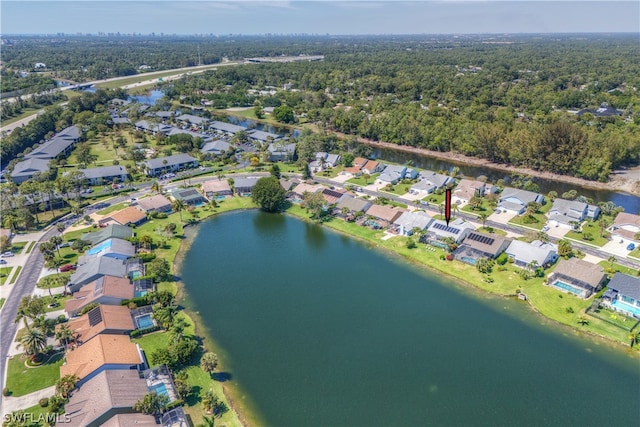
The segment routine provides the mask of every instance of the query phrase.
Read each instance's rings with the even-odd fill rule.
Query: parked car
[[[67,272],[72,270],[76,270],[77,266],[73,264],[68,264],[61,267],[60,268],[60,272]]]
[[[7,261],[3,259],[0,259],[0,265],[4,265],[7,264]]]
[[[59,248],[70,247],[71,245],[71,243],[69,242],[64,242],[57,247]]]
[[[10,251],[9,251],[2,253],[0,256],[3,257],[13,257],[14,255],[14,253]]]
[[[630,251],[634,250],[635,249],[635,245],[634,243],[630,243],[627,247],[626,249]]]

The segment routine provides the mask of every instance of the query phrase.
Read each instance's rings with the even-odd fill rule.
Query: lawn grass
[[[13,117],[7,119],[3,118],[2,123],[3,127],[11,124],[34,114],[38,111],[42,109],[44,109],[44,107],[38,108],[33,108],[27,107],[22,109],[22,113]]]
[[[16,281],[22,269],[22,266],[17,266],[15,271],[9,283],[10,284],[14,284]]]
[[[495,227],[483,226],[485,227],[480,227],[477,231],[487,234],[494,234],[503,236],[507,236],[507,232],[501,229],[493,228]]]
[[[636,276],[639,274],[640,270],[633,269],[614,262],[612,265],[609,261],[602,260],[597,264],[604,268],[606,272],[612,275],[616,272],[624,273],[632,276]]]
[[[318,176],[319,176],[327,178],[334,178],[340,174],[344,169],[344,165],[339,165],[334,168],[328,169],[323,170],[323,171],[316,174]]]
[[[19,242],[15,243],[12,244],[9,250],[15,254],[20,254],[27,244],[29,242],[24,241],[23,242]]]
[[[566,238],[578,241],[584,243],[601,247],[609,242],[608,238],[601,236],[601,231],[599,226],[595,223],[591,221],[586,221],[588,222],[583,223],[581,232],[577,232],[572,230],[565,234]],[[588,233],[592,236],[592,240],[584,240],[584,233]]]
[[[30,241],[26,249],[26,254],[30,254],[34,247],[37,242],[35,241]]]
[[[541,230],[547,222],[547,218],[541,214],[537,213],[532,215],[536,218],[537,222],[527,223],[524,222],[527,215],[518,215],[512,218],[508,223],[509,224],[519,226],[524,228],[528,228],[537,230]]]
[[[432,193],[421,200],[437,205],[444,203],[445,195],[445,193],[440,194]]]
[[[72,295],[56,294],[52,296],[47,295],[43,296],[43,298],[45,305],[45,312],[47,313],[63,309],[66,301],[71,299]],[[49,307],[50,304],[55,304],[53,307]]]
[[[365,181],[363,175],[356,177],[350,179],[346,181],[346,183],[350,183],[359,186],[365,186],[373,183],[379,174],[374,174],[369,176],[369,178]]]
[[[54,385],[56,381],[60,378],[60,374],[59,370],[64,360],[63,353],[57,353],[46,363],[37,367],[28,367],[24,364],[26,359],[21,354],[10,358],[8,362],[6,386],[11,393],[11,396],[16,397],[22,396],[41,389]]]
[[[39,280],[36,286],[41,289],[51,289],[64,286],[69,282],[69,278],[72,273],[70,272],[65,272],[63,273],[58,273],[49,275],[44,277]]]
[[[483,199],[481,206],[474,209],[468,204],[467,204],[460,209],[462,211],[478,216],[484,213],[488,215],[492,213],[489,207],[487,202]]]
[[[640,247],[638,247],[632,251],[627,255],[630,257],[632,257],[640,260]]]
[[[393,194],[399,196],[401,196],[409,192],[410,188],[414,185],[413,183],[407,184],[402,184],[400,183],[392,186],[392,190],[387,189],[386,187],[383,187],[379,190],[381,191]]]
[[[585,309],[591,305],[592,299],[584,300],[570,294],[565,294],[549,286],[544,285],[544,278],[523,279],[518,273],[520,269],[508,263],[501,272],[497,265],[490,275],[494,282],[483,281],[484,277],[475,267],[456,261],[443,261],[439,257],[447,253],[443,250],[429,251],[420,243],[416,249],[407,249],[405,237],[396,237],[382,241],[383,231],[376,231],[337,219],[334,219],[323,224],[327,227],[357,237],[370,243],[377,247],[389,250],[424,267],[461,280],[479,289],[503,296],[512,296],[520,292],[526,293],[530,304],[540,313],[550,319],[570,327],[609,338],[621,343],[628,344],[628,334],[623,330],[600,319],[590,318],[589,324],[582,326],[578,325],[578,319],[585,314]],[[300,206],[292,206],[287,212],[306,219],[310,216]],[[554,265],[544,273],[549,274],[555,267]]]
[[[4,285],[6,281],[9,277],[13,268],[14,267],[1,267],[0,270],[0,286]]]
[[[24,413],[31,415],[33,420],[36,420],[44,422],[46,420],[56,420],[56,414],[53,414],[49,408],[50,407],[42,407],[38,404],[22,410],[24,411]],[[62,421],[64,416],[58,414],[58,419]],[[36,425],[42,426],[49,424],[45,424],[40,423]]]
[[[121,210],[125,208],[130,205],[127,203],[123,202],[108,207],[99,211],[97,211],[97,214],[102,215],[106,215],[112,212]]]

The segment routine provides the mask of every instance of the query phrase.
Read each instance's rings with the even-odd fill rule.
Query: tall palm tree
[[[615,256],[614,257],[613,255],[609,257],[608,260],[610,268],[613,269],[613,266],[616,261],[617,260]]]
[[[177,200],[177,198],[171,205],[173,210],[178,212],[179,214],[181,224],[182,222],[182,217],[181,213],[185,208],[185,204],[181,200]]]
[[[479,217],[482,222],[482,227],[484,228],[486,223],[487,217],[488,219],[488,214],[485,212],[483,212],[479,214]]]
[[[57,235],[56,236],[52,236],[49,240],[53,247],[57,252],[58,256],[60,257],[59,245],[63,243],[63,239],[61,236]]]
[[[34,356],[42,351],[46,346],[46,335],[39,329],[34,327],[26,332],[20,339],[20,345],[24,348],[27,355]]]
[[[212,389],[208,389],[203,395],[201,401],[206,413],[209,414],[213,413],[214,408],[218,404],[219,400],[215,393],[214,393]]]
[[[59,341],[60,345],[66,348],[69,343],[75,340],[75,336],[73,332],[67,324],[63,324],[56,330],[55,334],[55,338]]]

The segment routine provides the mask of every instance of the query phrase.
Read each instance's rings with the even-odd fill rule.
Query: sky
[[[218,35],[235,34],[445,34],[510,33],[640,32],[640,1],[597,1],[583,0],[553,1],[549,0],[535,1],[466,0],[376,1],[353,0],[347,1],[269,1],[265,0],[191,1],[174,0],[134,1],[125,0],[105,1],[84,0],[70,1],[1,0],[0,5],[0,34],[115,33],[214,34]]]

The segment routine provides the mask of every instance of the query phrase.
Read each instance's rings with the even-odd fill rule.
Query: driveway
[[[495,212],[488,217],[488,220],[496,222],[502,224],[506,224],[517,215],[513,213],[505,212],[501,210],[499,213]]]
[[[614,241],[610,241],[601,248],[604,251],[618,258],[626,258],[630,251],[626,249],[628,243],[626,242],[620,243],[618,239]]]
[[[37,405],[40,399],[52,397],[55,393],[55,386],[51,386],[20,397],[4,397],[2,404],[2,415],[8,414],[19,409],[25,409]]]

